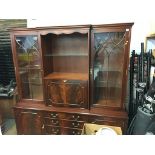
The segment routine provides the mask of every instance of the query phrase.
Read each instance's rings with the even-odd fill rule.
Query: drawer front
[[[59,120],[63,119],[75,121],[87,121],[88,119],[88,115],[75,114],[74,112],[74,114],[70,113],[64,113],[54,112],[50,112],[44,111],[44,117],[47,117],[53,119],[59,119]]]
[[[65,135],[81,135],[82,131],[83,130],[78,129],[66,128],[62,128],[62,134]]]
[[[87,91],[87,81],[71,80],[67,80],[63,79],[65,80],[47,80],[45,81],[46,87],[46,101],[48,105],[58,106],[69,107],[76,107],[87,108],[88,106],[87,100],[88,96]]]
[[[75,121],[65,120],[61,120],[61,123],[63,127],[75,128],[82,129],[84,124],[84,122],[82,121]]]
[[[59,113],[55,112],[50,112],[44,111],[44,115],[43,113],[44,117],[45,117],[53,119],[60,119],[60,117]]]
[[[61,135],[61,128],[59,127],[49,125],[45,125],[44,128],[44,130],[45,134],[50,135]]]
[[[44,124],[47,125],[60,126],[60,121],[57,119],[52,119],[48,117],[44,117]]]
[[[14,112],[15,111],[17,115],[21,113],[27,113],[36,114],[40,116],[42,116],[42,111],[38,110],[30,109],[22,109],[14,108]]]
[[[66,114],[65,119],[75,121],[82,121],[86,122],[88,118],[88,116],[87,115],[75,114]]]
[[[114,120],[97,120],[90,122],[93,123],[101,125],[106,125],[113,126],[122,127],[122,122]]]

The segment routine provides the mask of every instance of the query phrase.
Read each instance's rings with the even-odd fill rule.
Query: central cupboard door
[[[87,83],[86,81],[70,80],[49,80],[47,81],[46,81],[47,99],[48,104],[50,105],[59,106],[76,107],[87,108]]]

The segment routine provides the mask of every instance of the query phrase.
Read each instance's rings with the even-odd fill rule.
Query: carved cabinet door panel
[[[64,91],[64,84],[61,83],[57,81],[49,81],[47,85],[47,92],[48,98],[47,96],[49,104],[53,104],[54,106],[54,104],[61,105],[63,104],[65,100]]]
[[[17,127],[17,133],[20,135],[38,135],[42,134],[42,121],[41,117],[37,112],[25,111],[26,110],[22,111],[18,111],[18,113],[16,109],[15,111],[15,115]]]
[[[59,80],[53,81],[55,80],[48,80],[50,81],[46,81],[47,101],[48,105],[60,106],[73,107],[78,107],[87,108],[88,104],[87,103],[87,83],[86,81],[70,80]]]

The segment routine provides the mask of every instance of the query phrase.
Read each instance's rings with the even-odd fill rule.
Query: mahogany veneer
[[[127,73],[129,58],[130,47],[131,29],[133,23],[121,23],[117,24],[91,25],[43,27],[22,29],[11,29],[11,39],[16,78],[18,88],[19,100],[17,104],[14,108],[17,130],[18,134],[68,134],[77,135],[81,134],[84,123],[94,123],[108,125],[120,126],[125,134],[128,121],[128,116],[125,107],[125,103],[127,79]]]

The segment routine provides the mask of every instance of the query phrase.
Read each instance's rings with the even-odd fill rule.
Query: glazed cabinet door
[[[48,105],[58,106],[75,107],[87,108],[88,105],[87,100],[87,82],[75,80],[47,80],[46,83],[46,92],[47,96],[46,98]]]
[[[36,34],[30,34],[24,35],[20,34],[16,35],[15,33],[12,38],[14,44],[13,45],[13,51],[15,67],[17,81],[20,97],[21,99],[36,100],[43,100],[42,81],[41,56],[38,43],[38,35]]]
[[[100,28],[94,28],[92,32],[92,38],[93,42],[92,47],[92,72],[93,70],[92,77],[93,84],[92,95],[92,99],[93,101],[92,106],[100,107],[104,107],[123,108],[123,104],[124,100],[127,80],[127,67],[129,56],[130,31],[130,28],[125,28],[117,27],[113,29],[112,28],[108,29]]]
[[[16,121],[17,133],[20,135],[39,135],[43,134],[43,131],[42,130],[44,126],[43,125],[42,121],[41,114],[36,111],[32,111],[24,110],[15,109],[15,117]]]

